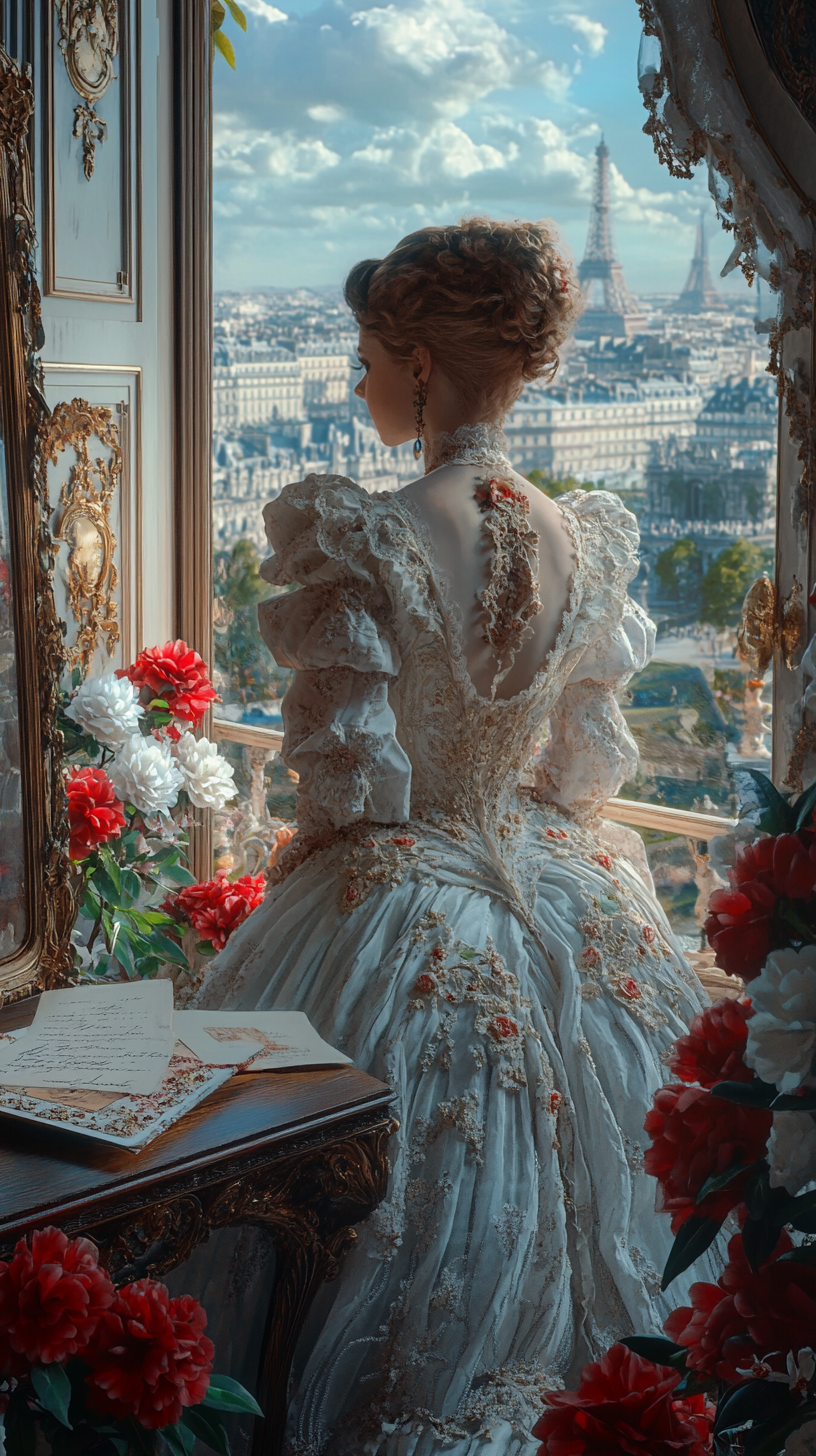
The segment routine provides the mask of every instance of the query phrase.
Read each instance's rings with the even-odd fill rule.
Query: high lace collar
[[[495,424],[480,423],[473,425],[462,425],[450,434],[442,432],[426,443],[426,474],[442,465],[459,464],[483,464],[503,473],[513,473],[512,464],[506,452],[507,441],[501,428]]]

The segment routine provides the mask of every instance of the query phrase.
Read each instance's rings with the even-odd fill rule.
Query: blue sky
[[[215,288],[337,284],[358,258],[382,256],[401,236],[417,227],[483,211],[498,217],[553,217],[578,260],[585,243],[595,149],[602,130],[611,149],[615,238],[631,288],[644,291],[679,290],[687,272],[700,206],[706,207],[715,275],[731,249],[716,221],[702,168],[692,182],[676,181],[660,166],[642,129],[645,117],[635,78],[640,27],[635,0],[544,0],[280,0],[241,0],[249,18],[247,36],[227,21],[238,59],[235,74],[218,55],[214,71]],[[738,275],[719,286],[746,291]]]

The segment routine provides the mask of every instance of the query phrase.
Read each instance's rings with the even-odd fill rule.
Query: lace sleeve
[[[389,624],[390,607],[379,577],[374,535],[367,517],[375,503],[359,486],[342,477],[312,476],[285,488],[263,513],[274,556],[262,566],[262,576],[276,586],[300,585],[259,605],[260,633],[280,666],[294,668],[296,677],[283,699],[284,762],[299,775],[297,821],[305,833],[323,833],[364,819],[395,824],[410,818],[411,765],[395,736],[396,722],[388,701],[388,684],[400,671],[400,656]]]
[[[626,780],[635,776],[638,763],[638,751],[619,706],[617,696],[633,674],[646,666],[654,646],[654,625],[636,604],[628,599],[618,628],[590,649],[573,672],[549,719],[550,736],[536,765],[537,786],[543,798],[572,810],[597,813]]]

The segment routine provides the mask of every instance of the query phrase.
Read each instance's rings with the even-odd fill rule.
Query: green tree
[[[216,667],[226,680],[224,694],[228,701],[255,701],[276,697],[290,675],[277,668],[259,633],[257,614],[258,603],[274,594],[275,590],[260,577],[260,555],[252,541],[238,540],[230,550],[217,552],[214,559],[214,622],[215,632],[214,655]]]
[[[720,631],[737,624],[745,595],[755,579],[772,564],[773,551],[738,537],[732,544],[724,549],[710,564],[702,579],[700,607],[698,620]]]
[[[698,587],[702,570],[702,560],[700,552],[693,538],[681,538],[659,553],[655,565],[655,572],[661,586],[667,595],[674,598],[682,598],[687,596]]]
[[[577,489],[589,491],[596,489],[592,481],[578,481],[574,476],[569,476],[563,479],[559,479],[546,472],[536,468],[528,474],[527,479],[544,493],[553,499],[561,495]]]

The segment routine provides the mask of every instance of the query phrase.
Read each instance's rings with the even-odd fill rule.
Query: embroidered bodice
[[[439,816],[468,823],[496,839],[513,808],[522,774],[532,774],[535,795],[574,812],[596,811],[636,769],[637,751],[615,697],[621,687],[648,659],[654,643],[654,626],[625,590],[637,570],[638,524],[615,496],[605,492],[572,492],[556,502],[574,547],[575,569],[557,640],[527,688],[510,698],[478,694],[467,671],[460,617],[442,578],[419,514],[402,494],[369,494],[346,477],[312,475],[285,488],[263,513],[274,554],[261,571],[277,587],[300,586],[260,604],[261,633],[279,664],[297,670],[284,700],[284,760],[299,774],[298,823],[302,831],[319,838],[361,820],[392,823]],[[527,555],[531,574],[538,561],[522,513],[499,492],[488,504],[494,547],[490,580],[482,599],[489,627],[507,617],[508,568]],[[494,471],[501,482],[503,459],[488,459],[477,441],[472,448],[473,463],[484,464],[487,489]],[[518,586],[519,620],[535,598],[536,580]],[[498,645],[499,682],[508,668]]]

